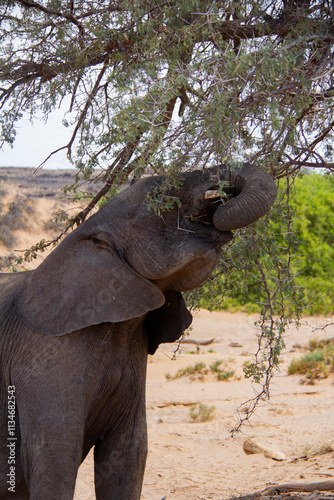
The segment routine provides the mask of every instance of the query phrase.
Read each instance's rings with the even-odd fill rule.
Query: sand
[[[280,370],[272,382],[270,402],[262,403],[249,422],[243,426],[240,433],[231,438],[230,430],[238,420],[237,408],[254,395],[258,388],[242,377],[242,367],[245,361],[250,360],[257,347],[257,329],[253,326],[257,317],[239,313],[200,311],[195,314],[191,338],[204,340],[214,338],[220,341],[200,349],[200,354],[189,354],[193,347],[186,345],[172,362],[173,346],[164,344],[149,360],[147,382],[147,412],[149,443],[149,451],[142,495],[142,499],[194,500],[225,499],[262,490],[272,485],[289,482],[309,482],[326,481],[334,478],[334,452],[320,453],[334,448],[334,375],[318,381],[313,385],[301,384],[302,375],[287,375],[287,368],[292,358],[302,356],[310,339],[334,337],[334,327],[329,327],[325,332],[313,331],[314,327],[325,325],[326,318],[304,318],[301,328],[291,327],[286,334],[286,346]],[[225,360],[228,367],[235,371],[235,376],[228,381],[218,381],[208,375],[202,380],[191,380],[189,376],[167,381],[165,374],[175,375],[178,369],[201,362],[209,366],[217,360]],[[81,466],[77,481],[75,500],[91,500],[95,499],[93,485],[93,463],[91,454]],[[247,456],[243,450],[243,442],[248,438],[255,438],[262,443],[286,455],[286,460],[281,462],[270,460],[259,454]],[[207,422],[194,422],[190,416],[190,408],[197,403],[215,407],[214,418]],[[241,347],[231,347],[232,342]]]
[[[300,329],[292,325],[285,335],[285,348],[280,369],[271,384],[270,401],[261,403],[249,423],[244,425],[239,433],[232,438],[230,431],[238,420],[237,408],[250,399],[259,388],[243,377],[243,364],[251,360],[257,348],[258,331],[254,324],[258,316],[239,313],[200,311],[195,313],[190,338],[201,340],[215,339],[213,343],[196,351],[196,347],[186,343],[172,361],[175,345],[166,344],[160,347],[155,355],[149,357],[147,379],[147,414],[149,441],[149,450],[142,494],[142,499],[192,500],[225,499],[262,490],[272,485],[289,482],[306,483],[333,480],[334,474],[334,420],[334,375],[318,380],[312,385],[305,384],[301,375],[288,376],[287,369],[292,358],[305,354],[309,339],[334,337],[334,327],[330,326],[324,330],[314,330],[333,320],[322,317],[304,317]],[[10,249],[0,242],[0,257],[7,257],[16,249],[26,249],[43,238],[52,239],[60,229],[48,222],[55,207],[69,207],[58,198],[60,186],[70,182],[70,173],[65,171],[56,172],[44,171],[37,178],[32,176],[32,169],[0,169],[0,203],[3,215],[18,195],[30,208],[24,216],[25,227],[13,231],[15,245]],[[179,369],[201,362],[208,366],[221,359],[227,368],[234,371],[234,375],[226,381],[219,381],[213,374],[193,379],[189,375],[172,380]],[[93,482],[93,463],[91,452],[80,468],[76,485],[75,500],[95,500]],[[279,462],[266,458],[261,454],[245,455],[242,444],[249,438],[253,438],[285,455],[287,459]],[[215,407],[211,421],[195,422],[190,415],[191,407],[199,403]],[[35,267],[44,255],[31,264],[25,264],[25,268]],[[70,210],[80,210],[80,205],[70,206]]]

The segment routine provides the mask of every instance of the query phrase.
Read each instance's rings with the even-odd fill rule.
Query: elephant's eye
[[[107,238],[99,237],[99,235],[93,235],[89,237],[89,241],[94,244],[94,246],[110,251],[110,250],[114,249],[114,244],[110,241],[107,240]]]

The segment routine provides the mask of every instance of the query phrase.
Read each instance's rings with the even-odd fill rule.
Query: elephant
[[[147,437],[145,407],[145,381],[148,354],[153,354],[161,343],[171,343],[177,340],[192,322],[192,316],[181,293],[197,287],[210,277],[220,257],[222,246],[231,241],[235,229],[247,226],[268,212],[275,200],[277,192],[275,180],[260,167],[246,164],[237,170],[221,165],[213,168],[183,172],[178,176],[179,186],[167,190],[166,175],[156,175],[143,177],[121,191],[93,215],[68,234],[34,271],[0,274],[0,417],[1,421],[0,452],[0,499],[69,500],[73,498],[78,468],[90,450],[94,448],[96,500],[136,500],[140,499],[147,452]],[[179,201],[160,214],[149,207],[149,201],[156,200],[158,195]],[[223,179],[229,200],[222,199],[218,188]]]

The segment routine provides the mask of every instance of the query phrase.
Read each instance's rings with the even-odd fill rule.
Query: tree
[[[69,127],[68,143],[61,146],[86,180],[103,179],[104,186],[70,224],[79,224],[105,195],[110,195],[131,175],[136,178],[146,173],[168,173],[170,184],[177,184],[179,172],[185,168],[202,168],[222,162],[230,163],[245,162],[258,163],[279,179],[285,176],[288,180],[285,199],[289,199],[291,179],[305,167],[320,168],[333,172],[333,118],[334,24],[333,2],[329,0],[249,0],[245,1],[163,0],[102,0],[98,2],[87,0],[0,0],[1,39],[0,50],[0,104],[1,142],[14,143],[16,125],[25,111],[33,118],[40,107],[46,118],[61,103],[66,103],[68,114],[64,118],[64,125]],[[267,332],[269,354],[265,361],[273,361],[282,342],[271,343],[276,326],[274,314],[284,319],[285,296],[290,283],[291,215],[288,205],[281,208],[286,224],[285,252],[281,262],[274,254],[277,249],[270,236],[263,239],[254,227],[238,239],[243,246],[252,245],[272,257],[260,272],[267,299],[263,312],[263,326],[270,322]],[[276,279],[266,276],[276,268]],[[224,272],[228,273],[229,266],[224,262]],[[77,175],[73,188],[81,181]]]
[[[304,166],[333,169],[332,137],[334,124],[332,115],[333,97],[333,7],[330,1],[294,0],[276,1],[216,1],[188,0],[184,2],[162,1],[105,0],[98,2],[79,0],[14,0],[1,2],[1,48],[0,71],[1,141],[13,144],[15,137],[15,127],[23,112],[28,112],[32,118],[41,107],[46,118],[67,96],[70,119],[64,118],[64,125],[74,125],[67,144],[63,145],[74,164],[90,179],[96,166],[104,169],[104,195],[111,185],[120,184],[132,172],[139,177],[144,171],[177,172],[185,166],[201,166],[222,161],[255,161],[269,169],[278,177],[298,171]]]

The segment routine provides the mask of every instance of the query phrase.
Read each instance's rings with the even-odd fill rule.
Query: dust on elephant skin
[[[140,499],[147,449],[145,402],[145,384],[147,355],[154,353],[160,343],[176,341],[193,319],[185,304],[181,293],[195,288],[211,275],[221,254],[222,246],[233,238],[232,230],[249,224],[268,212],[276,197],[276,187],[272,178],[261,169],[246,165],[235,172],[223,167],[183,174],[179,189],[172,189],[167,195],[179,198],[181,203],[159,216],[147,208],[147,195],[159,191],[165,180],[164,176],[149,177],[139,181],[116,196],[94,215],[66,237],[38,268],[30,272],[0,275],[0,415],[1,423],[0,458],[0,499],[72,500],[78,468],[90,449],[94,446],[96,500]],[[221,180],[227,180],[228,202],[220,198],[218,188]]]

